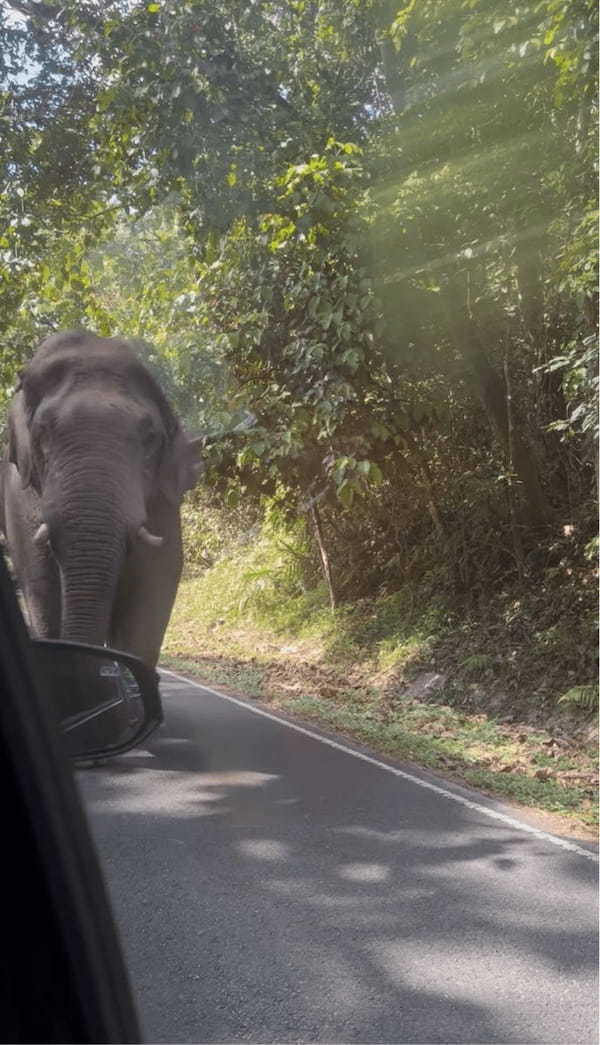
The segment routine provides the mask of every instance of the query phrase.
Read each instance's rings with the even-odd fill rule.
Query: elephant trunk
[[[77,530],[74,535],[74,545],[72,551],[64,553],[61,559],[62,604],[61,609],[61,635],[63,639],[103,646],[109,640],[110,622],[117,583],[125,552],[125,527],[117,525],[117,520],[111,519],[105,525],[111,525],[110,534],[104,530],[101,537],[92,530],[86,531]]]
[[[128,541],[144,519],[144,506],[141,491],[135,496],[136,483],[128,468],[116,468],[113,455],[110,468],[79,459],[77,471],[70,473],[57,490],[56,509],[49,517],[50,541],[59,565],[61,578],[61,638],[99,646],[109,641],[111,620],[117,586],[127,550]]]

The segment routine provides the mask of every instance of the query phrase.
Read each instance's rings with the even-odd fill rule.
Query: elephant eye
[[[160,441],[160,435],[152,425],[147,424],[142,427],[142,442],[145,454],[149,456],[154,454],[158,448]]]
[[[48,433],[45,427],[39,427],[35,435],[35,445],[38,453],[42,460],[46,460],[48,456],[49,444],[49,440]]]

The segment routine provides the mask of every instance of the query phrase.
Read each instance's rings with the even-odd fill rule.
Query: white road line
[[[393,775],[457,803],[518,830],[532,835],[541,840],[583,857],[596,863],[599,859],[595,853],[569,841],[553,835],[526,823],[519,821],[500,811],[480,804],[440,786],[360,752],[262,709],[218,691],[208,686],[195,682],[167,669],[160,668],[161,673],[170,676],[231,703],[249,712],[264,717],[326,745],[370,764]]]

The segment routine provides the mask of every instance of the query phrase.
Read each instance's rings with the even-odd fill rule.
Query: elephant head
[[[43,343],[24,372],[9,415],[9,459],[17,468],[22,488],[35,497],[36,517],[30,540],[39,547],[48,544],[60,577],[60,635],[66,639],[101,644],[110,639],[117,594],[127,562],[145,548],[149,557],[174,561],[172,545],[179,538],[179,505],[183,495],[197,480],[199,467],[196,457],[197,442],[188,440],[159,386],[129,346],[123,341],[77,332],[52,336]],[[154,532],[161,523],[167,532]]]

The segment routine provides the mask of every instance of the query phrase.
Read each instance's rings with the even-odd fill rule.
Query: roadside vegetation
[[[285,530],[272,520],[248,527],[228,512],[225,518],[197,494],[195,508],[188,508],[189,564],[166,638],[163,661],[166,666],[346,735],[387,757],[409,760],[511,801],[563,816],[561,829],[586,835],[597,825],[597,733],[593,685],[584,691],[573,684],[581,672],[581,652],[590,642],[589,629],[594,630],[593,612],[583,621],[576,596],[571,608],[534,590],[506,590],[493,599],[458,604],[453,594],[436,587],[436,576],[377,597],[360,599],[332,610],[324,583],[306,587],[300,565],[309,553],[311,542],[298,524]],[[211,536],[213,564],[193,562],[193,548],[206,547]],[[198,519],[208,526],[203,542],[198,539]]]
[[[214,679],[350,734],[395,757],[408,758],[534,805],[592,819],[593,734],[597,707],[598,419],[597,110],[598,12],[592,0],[401,0],[291,0],[249,4],[243,0],[65,0],[59,5],[7,1],[0,11],[0,401],[7,403],[23,363],[46,333],[75,325],[134,341],[193,433],[205,433],[205,476],[184,508],[187,567],[165,653]]]

